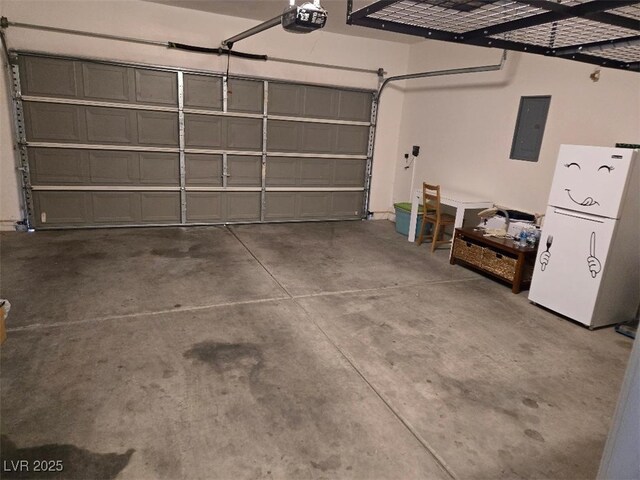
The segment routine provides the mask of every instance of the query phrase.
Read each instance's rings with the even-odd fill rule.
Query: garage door
[[[237,78],[207,73],[20,53],[13,69],[18,98],[16,102],[26,200],[31,225],[36,229],[108,226],[206,224],[319,220],[360,219],[366,215],[371,158],[373,92],[250,78]]]

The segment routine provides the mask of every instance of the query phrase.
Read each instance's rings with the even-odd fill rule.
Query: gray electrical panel
[[[521,98],[511,151],[510,156],[511,159],[530,161],[534,162],[538,160],[543,138],[544,131],[550,104],[551,96],[525,96]]]

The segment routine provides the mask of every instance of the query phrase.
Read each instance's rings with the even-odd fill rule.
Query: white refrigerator
[[[592,328],[622,322],[635,318],[640,299],[640,182],[638,150],[589,146],[561,145],[545,217],[528,300]]]

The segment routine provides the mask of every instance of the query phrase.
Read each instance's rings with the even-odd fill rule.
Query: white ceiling
[[[289,4],[288,0],[145,0],[151,2],[231,16],[253,19],[258,23],[271,19],[283,11]],[[421,38],[357,26],[346,25],[346,10],[347,0],[321,0],[321,4],[328,12],[328,20],[324,30],[330,32],[361,37],[392,41],[409,44],[419,42]],[[374,0],[354,0],[354,11],[374,2]],[[304,0],[296,0],[299,6]]]

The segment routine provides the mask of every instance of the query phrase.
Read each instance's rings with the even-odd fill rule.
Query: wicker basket
[[[454,242],[453,255],[454,258],[459,259],[473,265],[480,266],[482,265],[482,252],[483,248],[473,243],[457,237]]]
[[[515,277],[517,259],[500,253],[488,248],[482,248],[482,266],[485,270],[497,275],[509,281],[513,281]]]

